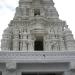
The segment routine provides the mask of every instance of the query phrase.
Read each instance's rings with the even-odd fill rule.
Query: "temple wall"
[[[0,75],[18,75],[22,75],[22,73],[60,73],[60,75],[75,75],[75,69],[71,70],[69,70],[70,66],[69,68],[69,63],[64,63],[66,62],[62,63],[44,63],[46,64],[42,63],[31,63],[33,64],[29,63],[31,64],[23,63],[16,63],[16,68],[12,68],[10,64],[7,68],[5,65],[6,64],[0,64]],[[14,67],[14,64],[13,65]],[[9,67],[10,67],[10,68],[9,69]],[[2,74],[1,73],[2,71]]]
[[[27,52],[29,53],[23,52],[15,52],[11,51],[13,52],[0,52],[0,75],[2,71],[2,75],[22,75],[23,72],[33,72],[31,73],[36,72],[41,72],[46,73],[44,72],[49,73],[47,72],[53,73],[51,72],[56,73],[62,73],[64,75],[74,75],[75,73],[75,60],[74,62],[75,58],[75,52],[67,52],[69,53],[65,52],[52,52],[48,53],[50,52],[46,52],[40,53],[42,52],[38,53],[40,52],[35,53],[37,52]]]

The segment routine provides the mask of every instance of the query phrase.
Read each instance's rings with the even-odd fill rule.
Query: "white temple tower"
[[[60,20],[59,17],[58,13],[55,8],[54,5],[53,0],[21,0],[19,1],[19,5],[16,9],[16,12],[14,18],[10,23],[8,27],[4,32],[1,46],[2,50],[21,51],[55,51],[70,50],[74,50],[75,48],[75,42],[73,38],[73,36],[67,25],[65,21]]]
[[[53,0],[21,0],[19,1],[19,5],[16,9],[16,12],[14,17],[12,21],[9,24],[7,30],[6,28],[3,34],[3,37],[1,41],[1,49],[2,51],[0,53],[0,75],[75,75],[75,41],[73,37],[72,33],[65,21],[63,21],[59,19],[59,15],[55,7],[54,8],[54,4]]]

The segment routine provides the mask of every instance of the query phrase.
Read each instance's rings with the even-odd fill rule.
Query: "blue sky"
[[[55,6],[58,12],[60,17],[59,18],[66,21],[67,22],[67,26],[68,24],[70,29],[71,29],[74,36],[75,38],[75,0],[54,0]],[[18,5],[18,0],[0,0],[0,39],[1,41],[3,31],[8,25],[11,19],[12,20],[13,19],[15,11],[15,9]]]

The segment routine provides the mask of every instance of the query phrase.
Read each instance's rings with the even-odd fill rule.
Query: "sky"
[[[72,32],[74,36],[75,39],[75,0],[53,0],[55,4],[55,6],[59,14],[59,18],[62,20],[65,20],[67,24]],[[6,29],[8,25],[13,18],[15,13],[15,9],[18,5],[18,0],[0,0],[0,40],[1,40],[4,29]]]

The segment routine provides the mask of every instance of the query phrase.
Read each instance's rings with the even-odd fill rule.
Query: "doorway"
[[[44,49],[43,44],[43,39],[41,38],[37,38],[34,43],[34,50],[37,51],[43,51],[44,50],[43,47]]]
[[[37,51],[43,51],[43,40],[35,40],[34,45],[34,50]]]

